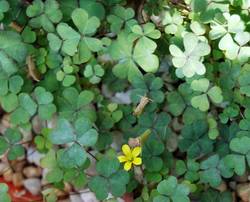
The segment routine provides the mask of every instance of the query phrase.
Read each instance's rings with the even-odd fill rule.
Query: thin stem
[[[86,152],[97,161],[99,160],[89,151]]]

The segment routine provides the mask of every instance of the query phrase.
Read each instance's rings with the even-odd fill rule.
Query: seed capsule
[[[138,116],[142,113],[144,109],[149,102],[150,100],[148,97],[144,96],[142,96],[139,103],[134,110],[133,115]]]

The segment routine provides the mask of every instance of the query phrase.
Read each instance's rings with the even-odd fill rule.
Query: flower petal
[[[130,147],[126,144],[125,143],[122,147],[122,150],[126,157],[127,156],[131,156],[131,151]]]
[[[136,147],[132,150],[132,154],[134,158],[140,155],[141,151],[141,147]]]
[[[127,160],[126,156],[118,156],[118,159],[120,163],[126,162]]]
[[[128,161],[124,164],[124,170],[129,171],[130,170],[132,166],[132,162]]]
[[[133,161],[133,164],[136,165],[141,165],[142,163],[142,159],[138,157],[139,158],[135,158]]]

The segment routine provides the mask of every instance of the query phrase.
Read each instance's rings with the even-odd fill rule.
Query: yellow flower
[[[141,147],[136,147],[131,150],[131,148],[126,144],[122,146],[122,150],[124,155],[120,156],[118,156],[118,160],[122,163],[126,163],[124,165],[124,170],[129,171],[132,167],[134,165],[141,165],[142,163],[142,159],[139,157],[138,157],[141,153]]]

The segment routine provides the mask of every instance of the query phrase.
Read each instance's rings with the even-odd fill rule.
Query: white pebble
[[[41,180],[36,178],[32,178],[24,180],[24,182],[23,183],[25,188],[34,195],[38,195],[41,191]]]

